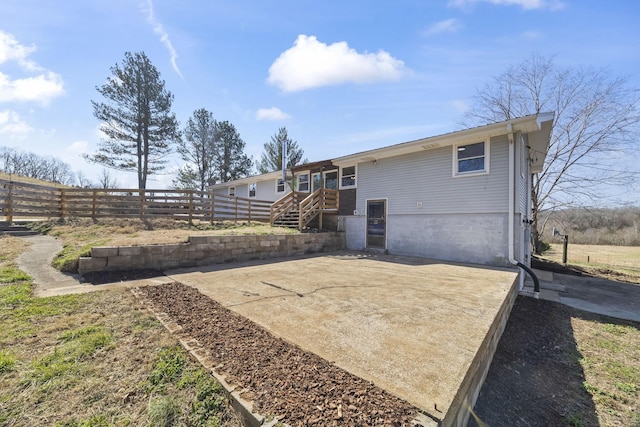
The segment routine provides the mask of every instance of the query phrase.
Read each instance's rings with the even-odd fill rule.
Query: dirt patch
[[[117,283],[122,281],[126,281],[146,279],[164,276],[162,271],[154,269],[138,269],[136,270],[114,271],[100,271],[85,273],[83,276],[83,282],[98,285],[110,283]]]
[[[281,420],[293,426],[311,425],[356,426],[382,425],[387,426],[409,426],[417,413],[417,409],[400,399],[389,394],[370,383],[349,373],[327,361],[294,345],[274,336],[260,326],[229,310],[194,289],[178,283],[160,286],[141,288],[141,292],[153,303],[155,309],[168,314],[174,322],[181,326],[184,334],[197,340],[208,352],[219,372],[227,376],[228,382],[248,390],[246,397],[254,402],[254,410],[261,414],[277,416]]]
[[[639,339],[638,324],[597,315],[578,310],[556,303],[523,297],[519,297],[516,302],[475,408],[478,418],[490,426],[595,426],[640,425],[638,391],[630,386],[626,393],[615,388],[625,381],[625,376],[617,376],[617,372],[607,372],[607,364],[615,363],[623,374],[636,373],[636,377],[626,379],[629,384],[636,384],[638,368],[634,368],[640,360],[640,353],[635,343]],[[605,354],[602,349],[590,350],[604,342],[619,351],[629,343],[627,348],[635,348],[626,353],[626,360],[614,361],[613,356]],[[608,337],[610,330],[615,333],[626,332],[628,336]],[[601,390],[592,397],[587,388]],[[472,419],[468,426],[483,425]],[[599,366],[593,362],[602,359]]]

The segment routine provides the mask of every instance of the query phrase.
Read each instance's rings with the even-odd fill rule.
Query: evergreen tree
[[[167,91],[158,71],[143,52],[133,54],[128,51],[121,66],[117,64],[111,68],[112,75],[104,85],[95,88],[105,98],[104,102],[92,101],[94,115],[101,123],[100,128],[106,137],[99,145],[98,152],[84,156],[87,160],[116,170],[137,172],[139,189],[145,189],[148,176],[163,171],[168,157],[173,151],[173,146],[180,138],[177,119],[171,111],[173,96],[171,92]]]
[[[177,177],[173,182],[175,187],[183,189],[188,188],[204,191],[207,186],[215,182],[217,175],[215,158],[216,154],[217,123],[212,113],[203,108],[194,111],[193,115],[188,120],[183,133],[183,139],[179,141],[177,150],[185,164],[179,171]]]
[[[252,159],[244,153],[245,143],[233,125],[227,121],[217,122],[216,129],[217,138],[216,139],[216,168],[219,173],[219,178],[221,182],[226,182],[245,177],[251,173],[252,167]]]
[[[307,159],[302,159],[304,153],[302,149],[298,147],[297,142],[289,139],[286,127],[283,127],[278,130],[278,133],[271,137],[271,141],[264,143],[264,151],[257,165],[259,172],[263,174],[283,169],[282,168],[282,142],[286,140],[287,162],[287,168],[306,163]]]

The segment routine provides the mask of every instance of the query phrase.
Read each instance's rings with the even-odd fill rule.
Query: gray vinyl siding
[[[395,157],[381,159],[377,162],[364,162],[357,165],[357,208],[359,214],[365,215],[366,199],[388,199],[388,215],[405,214],[419,215],[436,214],[508,213],[508,141],[506,136],[492,138],[490,142],[490,173],[483,175],[453,177],[453,148],[449,146]],[[422,202],[422,208],[416,207]]]
[[[280,195],[276,196],[275,187],[276,185],[275,180],[271,179],[272,180],[258,181],[257,184],[256,199],[262,200],[275,201],[281,197],[283,193],[279,193]]]
[[[238,197],[244,198],[248,198],[248,184],[243,184],[239,185],[235,185],[235,196]]]

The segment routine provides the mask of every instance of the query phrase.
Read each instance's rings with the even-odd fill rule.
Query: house
[[[354,250],[382,251],[386,253],[501,266],[519,262],[530,266],[531,175],[541,171],[549,145],[554,113],[541,113],[528,116],[371,150],[298,166],[292,169],[284,181],[280,171],[215,185],[211,190],[224,194],[272,201],[272,222],[301,227],[312,224],[325,229],[333,228],[345,232],[347,248]]]

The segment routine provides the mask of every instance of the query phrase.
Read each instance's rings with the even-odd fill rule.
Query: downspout
[[[507,123],[507,127],[509,144],[509,196],[508,219],[508,258],[510,263],[517,266],[529,274],[532,278],[534,282],[534,293],[533,295],[535,299],[539,299],[539,281],[537,277],[529,267],[518,261],[514,257],[515,233],[514,225],[515,207],[515,149],[513,128],[511,123]],[[523,274],[521,270],[519,275]]]

